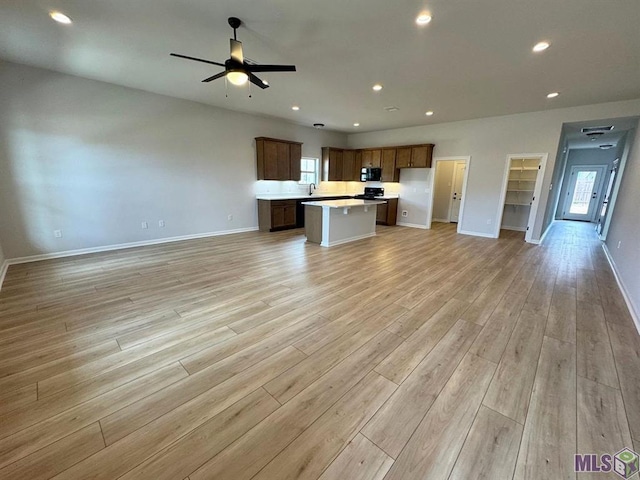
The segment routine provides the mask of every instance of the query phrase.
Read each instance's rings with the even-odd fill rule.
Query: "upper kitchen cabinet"
[[[342,181],[343,169],[343,149],[328,147],[323,147],[322,150],[323,172],[323,181]]]
[[[397,148],[383,148],[382,151],[382,181],[387,182],[399,182],[399,171],[397,167],[396,162]]]
[[[396,159],[395,157],[396,168],[400,169],[401,168],[409,168],[411,165],[411,147],[397,147],[396,150]]]
[[[359,181],[360,169],[361,162],[355,150],[335,148],[333,147],[322,147],[323,171],[323,181]]]
[[[432,163],[432,155],[434,144],[423,144],[421,145],[413,145],[398,147],[396,147],[396,158],[395,163],[397,169],[406,168],[430,168]]]
[[[415,168],[430,168],[432,163],[433,144],[427,144],[425,145],[417,145],[411,147],[411,162],[410,167]]]
[[[356,150],[343,150],[343,158],[342,181],[360,181],[361,160],[361,156],[356,163]]]
[[[300,181],[300,176],[301,152],[302,143],[263,137],[256,137],[257,173],[258,180],[277,180],[284,181],[289,180]]]
[[[374,167],[381,168],[382,153],[382,149],[362,149],[362,160],[361,167]]]

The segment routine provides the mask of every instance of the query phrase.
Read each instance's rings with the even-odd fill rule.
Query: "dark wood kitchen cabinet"
[[[411,147],[397,147],[396,150],[396,168],[400,169],[401,168],[409,168],[411,161]]]
[[[374,167],[381,168],[382,153],[382,149],[362,149],[362,162],[361,167]]]
[[[277,180],[284,181],[289,180],[300,181],[300,176],[301,151],[302,143],[263,137],[256,137],[257,175],[258,180]]]
[[[342,181],[343,171],[343,150],[341,149],[329,147],[322,147],[323,165],[323,181]]]
[[[361,167],[360,165],[361,161],[356,163],[356,150],[343,150],[343,158],[342,181],[360,181],[360,171]]]
[[[356,160],[357,156],[355,150],[330,147],[322,147],[323,171],[323,181],[359,181],[360,175],[360,162]]]
[[[382,182],[399,182],[399,171],[396,165],[396,148],[386,148],[382,150]]]
[[[430,168],[432,163],[432,155],[434,144],[424,144],[422,145],[415,145],[396,147],[396,168],[400,169],[403,168]]]
[[[388,199],[386,203],[384,204],[377,205],[377,210],[376,223],[386,225],[396,225],[397,219],[397,213],[398,201],[397,197],[392,199]]]
[[[292,228],[296,228],[297,224],[296,212],[297,204],[296,199],[292,200],[258,200],[258,210],[259,230],[270,232]]]

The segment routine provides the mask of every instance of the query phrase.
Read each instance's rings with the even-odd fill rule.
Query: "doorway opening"
[[[463,220],[468,174],[471,157],[443,157],[434,159],[434,171],[431,188],[432,198],[428,221],[429,229],[432,222],[457,223],[457,231],[460,232]]]
[[[559,220],[590,222],[602,241],[606,238],[626,164],[635,130],[638,124],[638,117],[606,119],[563,124],[559,149],[551,182],[549,196],[542,226],[542,239],[554,221]]]
[[[607,165],[572,165],[568,179],[562,215],[562,219],[591,222],[595,220],[597,208],[600,203],[599,201],[603,194],[603,185],[607,169]]]
[[[503,185],[501,207],[502,209],[498,216],[500,220],[497,225],[496,237],[498,237],[501,229],[525,232],[524,240],[531,243],[533,230],[541,193],[542,185],[547,158],[547,154],[513,154],[507,156]]]

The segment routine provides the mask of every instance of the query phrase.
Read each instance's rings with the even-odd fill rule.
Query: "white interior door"
[[[449,217],[451,222],[457,223],[459,220],[460,209],[463,193],[463,183],[466,166],[466,162],[456,162],[453,174],[453,193]]]
[[[594,220],[599,198],[601,193],[604,179],[605,166],[572,166],[563,212],[563,219],[570,220],[588,221],[590,222]]]

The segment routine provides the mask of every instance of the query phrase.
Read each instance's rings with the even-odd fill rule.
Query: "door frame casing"
[[[434,157],[432,161],[433,169],[430,184],[430,203],[427,218],[427,228],[431,229],[435,191],[435,180],[439,161],[452,161],[465,162],[466,166],[463,180],[462,191],[463,199],[462,197],[459,213],[459,219],[457,225],[457,233],[462,232],[462,224],[464,220],[464,209],[467,197],[466,192],[468,184],[468,178],[472,157],[470,156],[453,156],[449,157]]]
[[[523,153],[521,154],[508,154],[506,158],[501,194],[498,210],[496,217],[497,221],[494,230],[494,238],[499,238],[507,192],[509,174],[512,160],[519,158],[538,158],[540,162],[533,195],[534,200],[531,205],[525,233],[525,241],[529,243],[537,243],[532,241],[532,235],[538,208],[540,204],[540,199],[546,166],[548,158],[548,153]]]
[[[568,199],[571,195],[570,187],[572,182],[571,174],[569,177],[564,201],[562,211],[562,219],[572,221],[586,221],[591,223],[595,223],[596,214],[599,210],[599,206],[603,197],[604,182],[607,177],[607,173],[609,170],[607,164],[594,164],[592,165],[571,165],[570,170],[570,174],[576,169],[602,169],[602,177],[598,181],[598,185],[594,184],[594,188],[598,190],[594,210],[592,213],[590,218],[583,220],[565,218]]]

